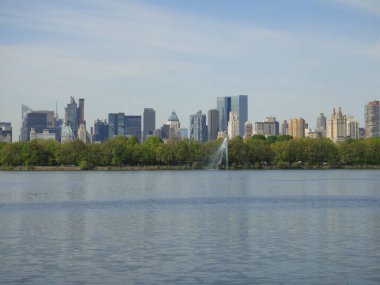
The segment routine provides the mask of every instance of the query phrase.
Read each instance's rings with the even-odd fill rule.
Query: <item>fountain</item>
[[[212,158],[210,164],[210,168],[217,169],[220,164],[221,166],[223,159],[224,156],[225,158],[225,169],[228,170],[228,139],[229,138],[225,137],[222,142],[215,154]]]

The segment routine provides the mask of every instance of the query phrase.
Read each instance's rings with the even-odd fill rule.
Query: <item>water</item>
[[[174,171],[110,172],[0,172],[0,284],[217,284],[380,284],[380,171],[341,171]]]

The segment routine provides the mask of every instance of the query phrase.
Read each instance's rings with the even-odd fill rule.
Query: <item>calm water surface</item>
[[[130,172],[0,172],[0,284],[380,284],[380,171],[152,171]]]

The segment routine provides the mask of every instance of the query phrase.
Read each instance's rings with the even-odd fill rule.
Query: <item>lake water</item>
[[[380,171],[352,171],[346,170],[310,171],[150,171],[128,172],[0,172],[0,284],[380,284]]]

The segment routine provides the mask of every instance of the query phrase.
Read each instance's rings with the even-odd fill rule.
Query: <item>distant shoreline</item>
[[[166,170],[211,170],[207,168],[193,168],[190,166],[182,165],[184,166],[126,166],[116,167],[112,166],[94,167],[93,169],[87,170],[80,169],[80,166],[27,166],[5,167],[0,167],[0,171],[143,171]],[[353,170],[380,170],[380,165],[336,165],[334,166],[302,166],[296,167],[292,166],[286,167],[261,167],[257,168],[251,167],[230,167],[229,170],[237,171],[240,170],[336,170],[340,169]],[[219,170],[225,170],[224,168]]]

